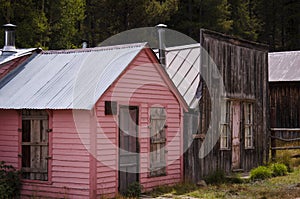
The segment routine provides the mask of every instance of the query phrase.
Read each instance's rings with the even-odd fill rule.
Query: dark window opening
[[[150,111],[150,165],[150,177],[166,175],[166,148],[165,150],[166,144],[166,124],[165,126],[166,118],[166,112],[164,108],[151,108]]]
[[[48,115],[45,111],[33,110],[22,110],[22,148],[22,177],[25,179],[37,180],[46,181],[48,180]]]

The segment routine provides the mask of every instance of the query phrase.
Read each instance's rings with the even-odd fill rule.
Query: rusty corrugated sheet
[[[141,50],[145,47],[146,43],[136,44],[118,46],[97,48],[73,50],[47,51],[40,53],[26,64],[20,67],[13,73],[7,76],[0,81],[0,108],[6,109],[79,109],[90,110],[98,99],[106,90],[118,77],[122,72]]]
[[[269,80],[270,82],[283,81],[300,81],[300,51],[289,51],[285,52],[279,52],[269,53],[268,60],[269,58]]]

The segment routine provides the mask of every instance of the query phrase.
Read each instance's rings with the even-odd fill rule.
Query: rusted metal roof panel
[[[105,91],[119,76],[140,51],[145,47],[145,43],[135,44],[119,46],[82,49],[76,50],[46,51],[37,55],[27,63],[20,67],[13,73],[7,76],[0,81],[0,108],[5,109],[79,109],[90,110]]]
[[[269,53],[268,60],[269,58],[269,80],[270,82],[289,81],[300,81],[300,51],[289,51],[285,52],[277,52]]]

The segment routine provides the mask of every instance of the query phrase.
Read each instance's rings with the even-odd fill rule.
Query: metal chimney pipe
[[[165,69],[166,65],[166,55],[165,51],[166,47],[165,42],[165,28],[167,28],[167,25],[163,24],[158,24],[156,27],[158,31],[159,47],[159,59],[161,64]]]
[[[2,26],[5,28],[5,44],[3,48],[3,51],[16,51],[15,42],[15,31],[16,25],[10,24],[6,24]]]
[[[88,48],[88,40],[84,39],[82,39],[82,46],[83,50],[84,48]]]

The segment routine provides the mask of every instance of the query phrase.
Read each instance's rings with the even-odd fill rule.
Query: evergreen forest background
[[[16,46],[19,48],[42,47],[44,49],[59,49],[76,48],[80,47],[83,39],[89,40],[89,46],[94,47],[109,37],[126,30],[143,27],[152,27],[160,23],[167,24],[169,29],[176,30],[193,38],[194,40],[199,41],[199,32],[200,28],[204,28],[246,39],[267,44],[270,51],[296,50],[300,50],[300,0],[0,0],[0,24],[12,23],[17,25],[16,40]],[[4,39],[0,39],[0,46],[3,46]],[[3,31],[3,27],[0,34],[4,36]]]

